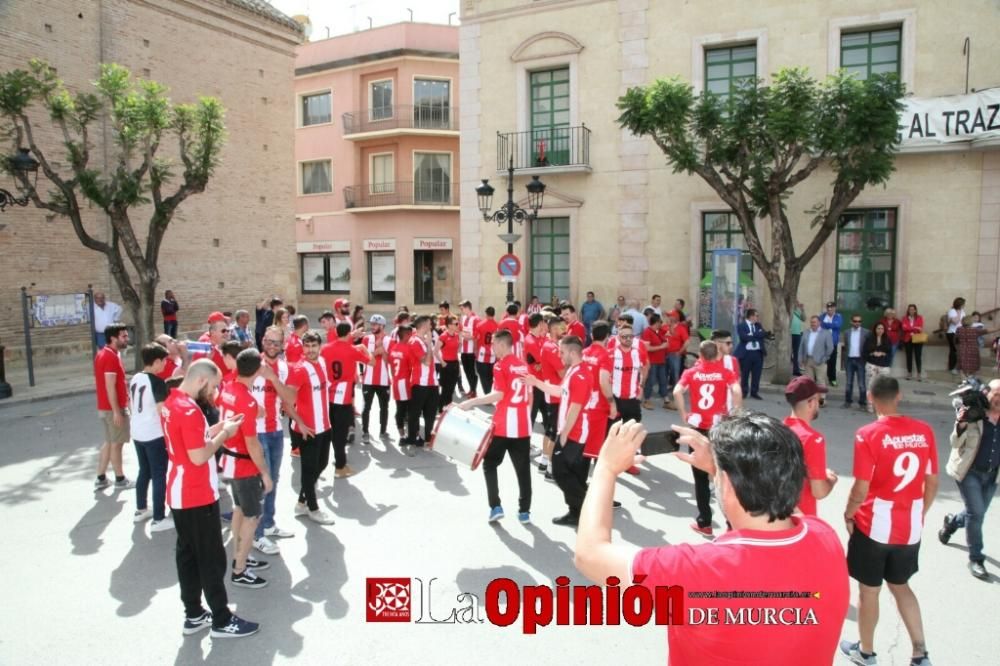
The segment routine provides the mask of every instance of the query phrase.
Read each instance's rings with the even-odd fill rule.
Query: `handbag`
[[[911,335],[910,342],[914,344],[925,344],[928,340],[928,333],[914,333]]]

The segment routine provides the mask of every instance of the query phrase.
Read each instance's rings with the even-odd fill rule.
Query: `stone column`
[[[1000,152],[994,151],[983,154],[981,189],[981,199],[976,290],[974,302],[974,308],[984,312],[1000,306],[1000,232]]]
[[[481,85],[480,72],[480,24],[462,24],[459,31],[460,72],[459,76],[460,98],[460,147],[461,163],[460,186],[460,280],[456,300],[470,299],[474,304],[479,304],[483,296],[482,277],[483,264],[481,259],[483,222],[474,191],[482,177],[491,175],[493,169],[486,170],[481,159],[480,98]]]

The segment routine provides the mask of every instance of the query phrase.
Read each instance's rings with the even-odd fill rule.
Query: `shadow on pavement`
[[[510,565],[479,569],[473,569],[467,568],[460,570],[456,577],[456,585],[461,592],[469,592],[476,595],[480,606],[484,606],[486,588],[494,579],[505,578],[513,580],[521,587],[538,584],[536,578],[526,570]]]
[[[146,524],[134,525],[132,537],[132,546],[118,567],[110,573],[109,594],[120,602],[116,615],[122,617],[129,617],[137,615],[146,609],[158,591],[175,586],[177,582],[176,567],[174,556],[175,550],[176,533],[172,530],[155,534],[148,534]]]
[[[7,487],[0,492],[0,504],[14,506],[44,499],[44,495],[58,489],[63,481],[86,479],[93,480],[98,451],[94,448],[84,447],[63,453],[48,465],[38,471],[23,483]],[[100,493],[113,492],[109,489]],[[85,499],[89,502],[89,496]]]
[[[368,503],[359,488],[351,483],[351,478],[346,479],[338,479],[334,484],[331,498],[334,502],[333,511],[335,516],[357,520],[361,525],[370,526],[374,525],[384,516],[399,506],[395,504],[389,505],[379,503],[374,506]]]
[[[129,500],[134,500],[134,491],[123,491],[108,495],[101,493],[97,493],[95,503],[80,519],[70,532],[69,536],[73,546],[72,555],[89,555],[96,554],[104,543],[101,536],[110,523],[115,519],[125,506],[129,504]]]
[[[304,528],[307,551],[301,560],[307,572],[306,576],[291,589],[292,596],[302,598],[312,602],[323,602],[327,617],[331,619],[342,618],[346,616],[349,606],[341,591],[348,578],[346,569],[344,545],[333,532],[334,526],[322,526],[303,520],[299,525]]]
[[[549,582],[562,575],[572,576],[577,573],[573,561],[573,552],[566,544],[553,540],[540,528],[533,524],[524,525],[523,529],[532,536],[532,542],[528,543],[517,538],[499,523],[493,523],[496,534],[500,540],[518,559],[541,573]],[[567,530],[571,528],[552,526],[552,529]],[[522,526],[518,525],[516,529],[521,530]]]

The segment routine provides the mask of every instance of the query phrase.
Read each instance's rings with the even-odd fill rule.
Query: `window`
[[[902,31],[899,27],[860,32],[842,33],[840,66],[863,80],[874,74],[885,73],[900,74]]]
[[[350,253],[345,252],[326,254],[301,254],[301,271],[302,281],[301,285],[303,293],[349,293],[350,289],[351,267]]]
[[[570,298],[570,253],[569,218],[540,218],[531,224],[531,236],[530,257],[531,265],[530,276],[531,280],[529,292],[538,295],[542,302],[548,302],[553,296],[562,299]]]
[[[413,127],[423,129],[447,129],[451,128],[450,117],[450,82],[445,80],[415,79],[414,84],[414,122]]]
[[[371,157],[370,190],[372,194],[377,194],[392,193],[394,190],[394,162],[392,153],[386,153],[382,154],[373,154]]]
[[[448,204],[452,201],[450,195],[451,189],[450,178],[451,156],[446,153],[414,153],[414,203],[433,203]]]
[[[373,81],[370,85],[370,119],[374,121],[389,119],[393,117],[393,80],[387,80]]]
[[[897,214],[896,209],[870,209],[846,212],[842,217],[837,234],[836,302],[843,313],[861,313],[865,327],[869,328],[882,317],[883,309],[894,303],[896,226]]]
[[[757,48],[756,44],[740,46],[708,49],[705,52],[705,90],[720,97],[720,101],[725,102],[731,93],[747,82],[754,84],[757,74]]]
[[[750,277],[753,275],[753,260],[747,248],[746,242],[738,221],[733,214],[726,212],[705,212],[703,216],[703,243],[702,278],[710,271],[712,264],[711,256],[714,249],[739,249],[743,251],[741,262],[741,272]]]
[[[433,251],[414,251],[414,281],[415,293],[414,304],[431,304],[435,303],[433,285],[434,281],[433,266]]]
[[[306,195],[327,193],[332,192],[331,164],[330,160],[319,160],[317,161],[305,162],[301,163],[302,194]]]
[[[569,67],[533,72],[529,74],[532,164],[540,166],[569,164],[570,154],[570,96]]]
[[[395,252],[367,252],[369,293],[368,298],[369,303],[395,303]]]
[[[301,123],[302,127],[319,124],[330,123],[332,114],[331,105],[331,94],[328,92],[301,96]]]

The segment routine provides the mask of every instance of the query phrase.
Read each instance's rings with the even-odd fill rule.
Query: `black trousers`
[[[436,386],[424,386],[414,385],[412,389],[412,396],[409,402],[407,417],[407,444],[421,446],[430,439],[437,411],[438,397],[438,391]],[[421,415],[424,420],[424,436],[421,440],[419,436]]]
[[[587,481],[589,469],[589,459],[583,455],[584,445],[573,441],[568,441],[565,445],[561,446],[557,443],[553,453],[551,470],[554,480],[563,493],[565,501],[571,514],[578,517],[587,491]]]
[[[342,469],[346,464],[346,449],[348,434],[355,421],[354,405],[330,404],[331,438],[334,454],[334,464],[336,469]]]
[[[640,423],[642,419],[642,413],[641,404],[639,399],[623,399],[615,397],[615,402],[618,413],[618,417],[612,422],[633,420]]]
[[[460,380],[461,367],[459,361],[448,361],[442,368],[440,375],[441,391],[440,399],[438,407],[439,411],[453,402],[455,390]]]
[[[692,466],[692,470],[695,488],[695,493],[696,503],[698,510],[698,515],[696,520],[699,527],[708,527],[712,525],[712,514],[711,502],[710,481],[708,473]],[[707,438],[709,432],[707,429],[699,429],[697,430]],[[689,452],[693,452],[692,448],[688,446]]]
[[[402,433],[406,425],[409,406],[410,401],[408,400],[402,401],[397,399],[396,404],[395,421],[398,433]]]
[[[922,372],[922,352],[923,344],[915,344],[911,342],[907,342],[905,345],[906,360],[907,374],[911,374],[913,370],[913,361],[916,360],[916,370],[918,375]]]
[[[514,466],[519,488],[518,512],[530,512],[532,493],[530,463],[530,438],[516,438],[494,437],[482,462],[487,489],[488,500],[490,508],[501,506],[499,493],[497,469],[503,462],[505,454],[509,453],[510,459]]]
[[[464,353],[460,355],[461,363],[469,387],[469,391],[475,393],[477,388],[476,362],[475,359],[476,357],[474,353]]]
[[[177,535],[176,550],[176,563],[181,597],[187,618],[197,618],[205,612],[200,601],[203,594],[213,615],[213,628],[221,628],[229,623],[231,616],[225,584],[227,565],[226,551],[222,540],[219,505],[217,501],[210,505],[185,509],[171,509]]]
[[[837,363],[838,359],[838,345],[834,344],[833,350],[827,362],[827,375],[828,383],[831,384],[836,383],[838,367]]]
[[[479,377],[481,385],[482,383],[483,394],[487,394],[492,391],[493,381],[493,363],[484,363],[476,361],[476,367]]]
[[[362,416],[362,420],[363,432],[367,433],[369,429],[370,415],[371,410],[375,397],[378,397],[379,409],[380,433],[386,433],[388,425],[389,386],[362,385],[362,393],[364,400],[364,406]]]
[[[305,438],[296,431],[292,431],[291,436],[293,447],[298,448],[300,452],[301,484],[298,502],[307,504],[310,511],[318,510],[318,504],[316,496],[316,484],[322,471],[329,463],[331,430],[316,433],[313,438]]]
[[[958,360],[958,353],[955,333],[946,333],[946,337],[949,350],[948,357],[948,371],[954,370],[957,366]]]
[[[745,356],[740,360],[741,376],[741,388],[744,396],[755,396],[759,394],[760,379],[763,367],[763,353],[759,350],[747,350]]]

